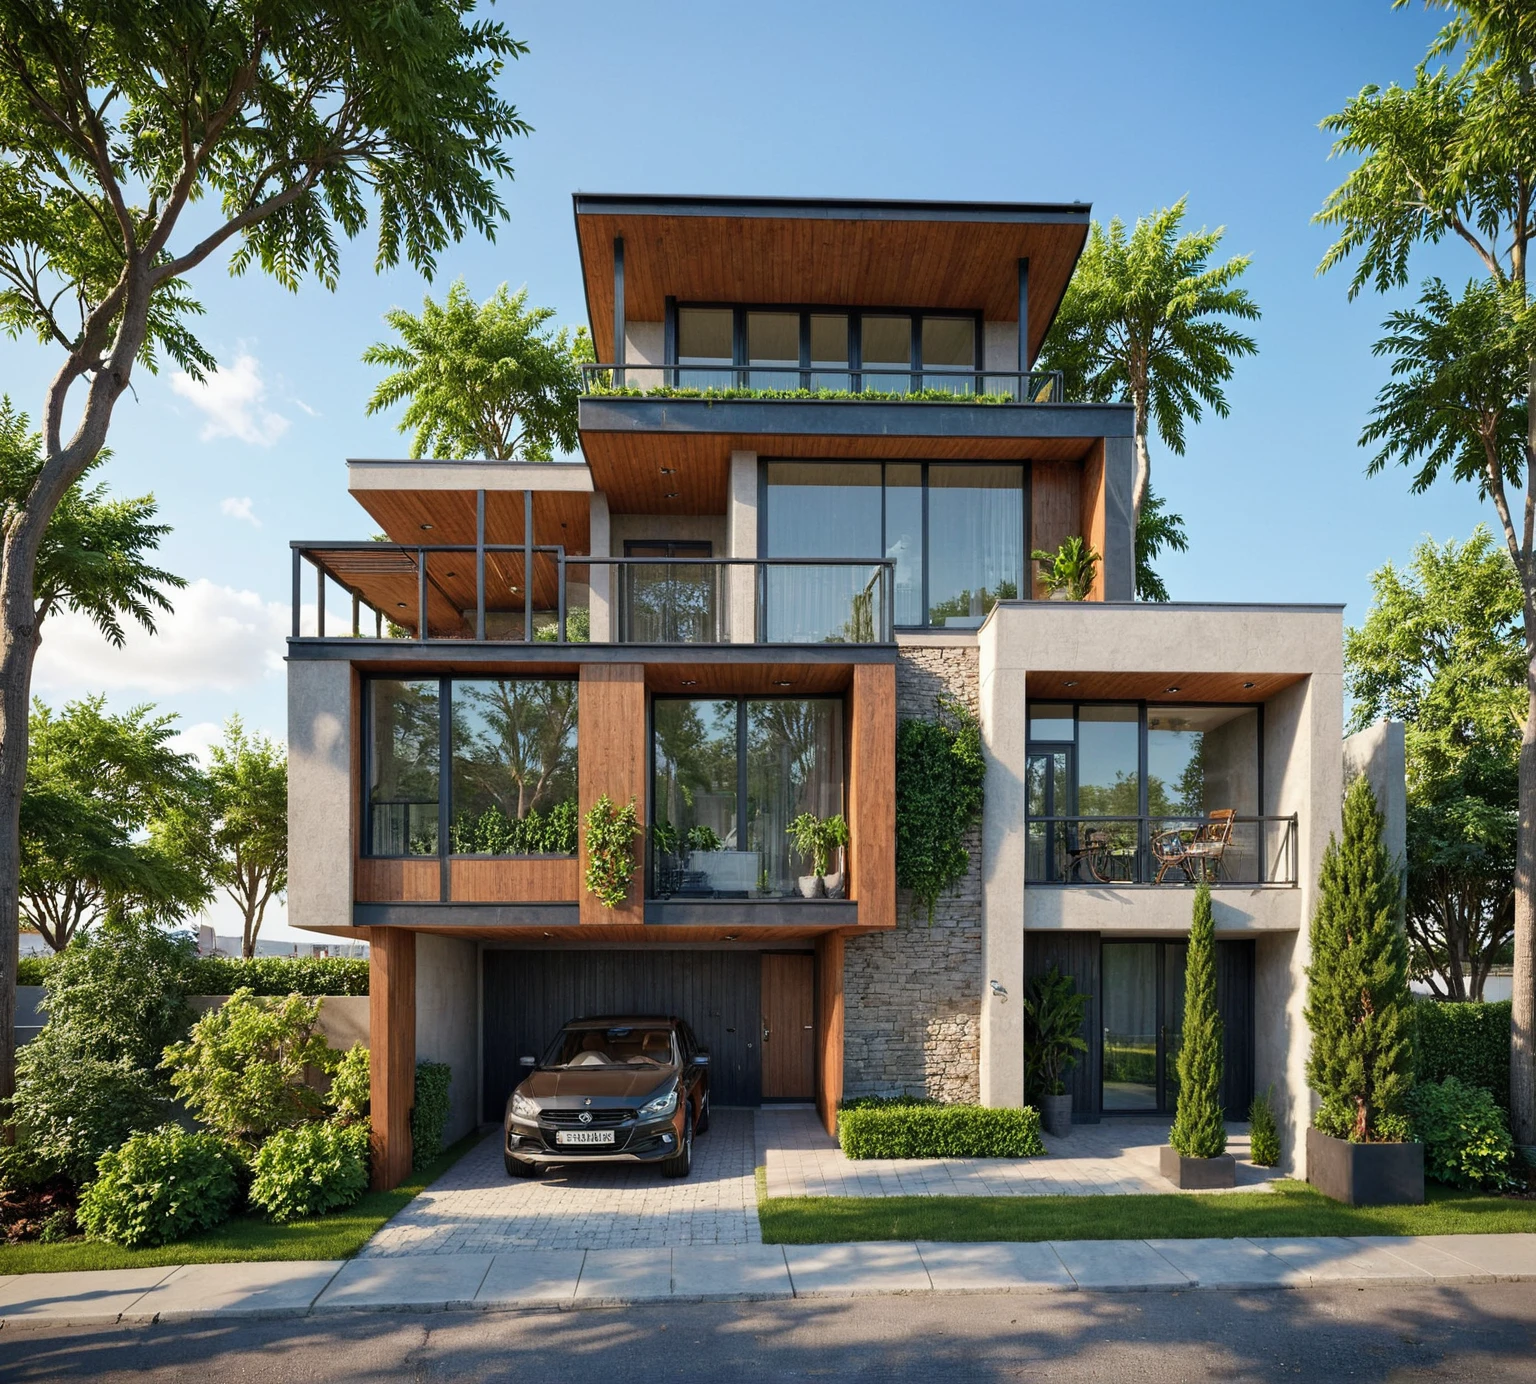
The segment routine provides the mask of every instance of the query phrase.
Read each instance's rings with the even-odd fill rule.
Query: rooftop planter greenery
[[[630,386],[622,387],[593,382],[588,389],[588,397],[623,398],[695,399],[717,401],[750,400],[841,401],[888,403],[926,402],[958,404],[996,405],[1020,402],[1010,392],[959,393],[941,389],[927,388],[903,392],[872,390],[855,391],[824,389],[699,388],[664,386],[644,388]],[[655,366],[634,368],[659,369]]]

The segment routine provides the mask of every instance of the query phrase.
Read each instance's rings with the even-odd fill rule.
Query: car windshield
[[[616,1026],[605,1029],[582,1028],[565,1030],[552,1046],[542,1065],[550,1069],[575,1069],[595,1067],[662,1067],[677,1064],[676,1050],[670,1029],[661,1027]]]

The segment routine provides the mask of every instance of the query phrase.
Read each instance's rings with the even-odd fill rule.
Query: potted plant
[[[798,877],[798,887],[803,898],[819,897],[824,891],[823,875],[826,869],[826,844],[823,823],[814,813],[802,812],[792,820],[786,830],[796,853],[811,862],[813,872]]]
[[[847,879],[846,864],[846,848],[849,844],[850,836],[846,819],[839,813],[822,821],[824,846],[827,851],[829,865],[832,850],[836,850],[837,868],[835,872],[823,873],[823,884],[827,898],[841,898],[845,896]]]
[[[1226,1132],[1221,1095],[1223,1068],[1222,1045],[1223,1027],[1216,1000],[1214,920],[1209,885],[1202,881],[1196,892],[1187,954],[1182,1039],[1177,1062],[1178,1090],[1175,1119],[1168,1144],[1159,1149],[1161,1174],[1182,1189],[1210,1189],[1235,1186],[1235,1160],[1226,1150]]]
[[[1078,993],[1074,980],[1053,966],[1048,973],[1033,980],[1024,1001],[1024,1051],[1027,1085],[1039,1103],[1042,1125],[1047,1133],[1064,1138],[1071,1130],[1071,1098],[1064,1079],[1088,1045],[1082,1034],[1088,996]]]
[[[1331,838],[1320,867],[1317,907],[1311,925],[1311,949],[1305,1017],[1313,1038],[1306,1069],[1309,1086],[1322,1098],[1306,1140],[1307,1180],[1328,1196],[1352,1205],[1415,1204],[1424,1202],[1423,1145],[1412,1140],[1406,1105],[1412,1086],[1412,1026],[1407,944],[1401,920],[1400,876],[1383,843],[1383,819],[1371,789],[1363,777],[1352,782],[1343,804],[1342,841]]]
[[[1093,590],[1100,555],[1079,536],[1067,537],[1055,552],[1034,550],[1031,558],[1041,566],[1040,579],[1047,591],[1050,600],[1086,601]]]

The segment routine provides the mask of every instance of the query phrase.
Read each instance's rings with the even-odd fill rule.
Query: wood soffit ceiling
[[[628,321],[663,321],[666,296],[684,301],[981,311],[988,320],[1018,320],[1017,260],[1030,259],[1030,356],[1033,361],[1050,325],[1087,236],[1087,208],[1080,216],[1031,221],[925,219],[919,210],[908,219],[821,216],[701,215],[660,212],[578,213],[576,219],[588,311],[599,362],[613,360],[614,239],[625,241],[625,310]]]
[[[1026,675],[1026,697],[1031,701],[1108,700],[1151,701],[1163,704],[1234,703],[1262,703],[1307,675],[1299,673],[1151,673],[1064,671],[1029,671]]]

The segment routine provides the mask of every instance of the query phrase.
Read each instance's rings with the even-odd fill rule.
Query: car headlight
[[[514,1092],[511,1104],[511,1111],[514,1116],[525,1119],[537,1119],[540,1112],[539,1106],[532,1100],[524,1096],[520,1093]]]
[[[678,1102],[678,1093],[675,1087],[664,1095],[652,1100],[640,1108],[640,1116],[644,1119],[653,1119],[669,1116],[675,1112]]]

